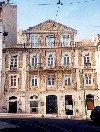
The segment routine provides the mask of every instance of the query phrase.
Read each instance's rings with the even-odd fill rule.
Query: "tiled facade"
[[[77,31],[71,28],[51,20],[46,21],[33,27],[31,27],[23,32],[24,44],[12,45],[7,46],[3,50],[3,56],[5,60],[3,64],[2,88],[4,88],[5,98],[4,104],[6,107],[7,112],[21,112],[37,114],[44,115],[55,115],[59,116],[61,115],[65,116],[69,115],[76,116],[85,116],[85,97],[86,99],[86,108],[87,116],[89,117],[90,112],[92,108],[100,102],[99,89],[99,81],[98,79],[100,75],[99,72],[99,66],[98,62],[100,58],[99,59],[99,55],[98,46],[92,42],[86,43],[80,43],[82,42],[75,43],[74,38],[77,32]]]

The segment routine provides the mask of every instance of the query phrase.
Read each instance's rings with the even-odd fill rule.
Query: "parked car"
[[[98,106],[94,107],[94,108],[91,112],[90,118],[92,119],[90,120],[96,121],[100,120],[100,106]]]

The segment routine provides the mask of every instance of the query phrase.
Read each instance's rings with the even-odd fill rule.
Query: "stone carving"
[[[79,50],[78,55],[78,62],[79,66],[82,66],[82,54],[81,50]]]
[[[77,31],[73,29],[62,24],[56,22],[52,20],[48,20],[44,22],[33,27],[32,27],[26,31],[30,30],[28,31],[38,31],[43,30],[41,31],[46,31],[51,30],[49,31],[54,30],[62,30],[60,31],[67,30],[71,30],[73,32],[77,32]]]
[[[5,57],[5,67],[8,68],[9,68],[9,52],[6,52]]]

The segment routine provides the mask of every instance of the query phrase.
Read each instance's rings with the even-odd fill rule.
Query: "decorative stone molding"
[[[83,51],[79,50],[78,55],[78,62],[79,66],[82,66],[82,52]]]
[[[9,52],[6,52],[5,57],[5,67],[8,68],[9,68]]]

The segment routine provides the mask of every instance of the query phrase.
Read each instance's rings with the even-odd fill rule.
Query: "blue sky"
[[[60,0],[10,0],[10,2],[13,2],[17,4],[17,21],[18,29],[23,29],[23,30],[36,25],[49,19],[54,20],[55,20],[58,22],[74,29],[77,30],[77,35],[76,39],[78,40],[83,39],[91,39],[92,33],[93,31],[95,35],[100,33],[100,0],[62,0],[60,1],[64,4],[63,5],[57,5],[57,2]],[[51,4],[49,5],[37,5],[39,4]],[[59,8],[57,7],[59,6]],[[57,11],[58,9],[58,13]],[[98,25],[99,27],[97,27]],[[70,4],[71,3],[73,4]]]

